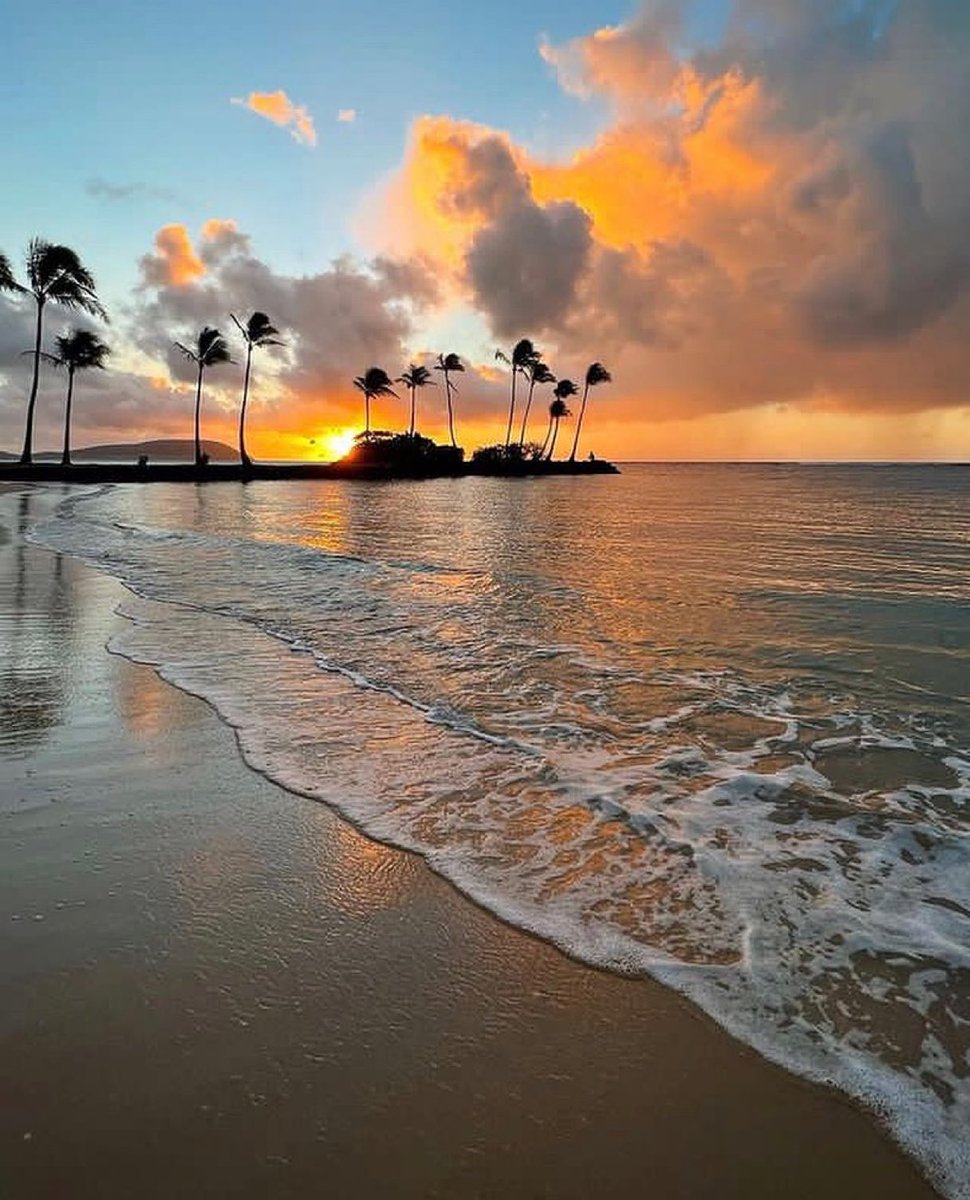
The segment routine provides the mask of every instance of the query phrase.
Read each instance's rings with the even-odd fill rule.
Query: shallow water
[[[970,1025],[970,506],[970,472],[960,468],[710,467],[630,467],[618,478],[447,481],[388,485],[342,483],[124,487],[72,492],[33,533],[41,543],[82,557],[129,584],[131,630],[112,647],[210,700],[235,727],[248,762],[294,790],[333,804],[379,839],[416,850],[479,902],[590,961],[615,970],[651,973],[686,992],[729,1029],[798,1072],[832,1081],[875,1106],[951,1195],[970,1195],[964,1136],[970,1117],[967,1056]]]

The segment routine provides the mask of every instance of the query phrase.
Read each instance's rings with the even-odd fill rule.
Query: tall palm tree
[[[107,321],[107,316],[96,294],[94,277],[83,265],[75,251],[66,246],[52,243],[40,238],[34,238],[29,243],[26,257],[27,285],[22,287],[14,278],[7,259],[0,275],[2,288],[33,296],[36,306],[35,337],[32,382],[28,401],[24,442],[20,462],[26,466],[32,462],[33,425],[42,355],[43,319],[46,304],[54,303],[68,309],[77,309]]]
[[[203,378],[206,367],[232,362],[228,346],[221,332],[215,328],[207,326],[198,335],[194,348],[190,348],[179,342],[174,343],[183,355],[197,365],[197,383],[194,428],[195,462],[196,468],[204,466],[203,460],[200,433],[200,420]]]
[[[527,401],[524,411],[520,434],[520,444],[524,445],[526,440],[527,425],[535,388],[537,384],[555,383],[556,379],[555,375],[548,366],[538,358],[529,363],[526,369],[529,379],[529,388]]]
[[[600,362],[594,362],[587,369],[580,413],[577,422],[574,440],[569,460],[574,463],[576,455],[589,393],[591,388],[600,384],[611,382],[611,374]]]
[[[248,400],[253,349],[259,347],[280,346],[284,344],[277,337],[279,331],[273,326],[265,313],[256,310],[243,325],[232,312],[230,316],[242,335],[246,343],[246,361],[239,421],[239,452],[242,465],[246,468],[252,464],[245,447],[245,419]]]
[[[560,420],[571,415],[565,401],[578,394],[578,388],[574,382],[568,379],[560,379],[553,390],[554,399],[549,406],[549,421],[547,430],[540,455],[551,461]],[[545,454],[548,445],[548,455]]]
[[[433,384],[430,371],[427,367],[410,363],[407,369],[398,380],[408,388],[410,393],[410,419],[409,436],[414,437],[416,422],[416,390]]]
[[[463,373],[465,368],[461,358],[455,352],[446,354],[439,354],[435,369],[442,372],[444,376],[449,427],[449,431],[452,447],[457,448],[454,425],[453,394],[458,392],[457,385],[452,382],[449,376],[453,373]]]
[[[370,434],[370,399],[385,396],[392,396],[397,397],[391,386],[392,381],[386,372],[380,367],[370,367],[363,375],[354,379],[354,386],[363,393],[365,401],[365,433]]]
[[[57,353],[53,356],[43,355],[57,366],[66,367],[68,372],[68,384],[66,401],[62,466],[70,466],[70,437],[74,379],[77,371],[89,369],[104,369],[105,361],[112,351],[95,333],[78,328],[56,338]]]
[[[539,359],[540,355],[530,339],[521,339],[513,348],[511,356],[507,355],[501,350],[496,351],[495,358],[507,364],[511,370],[511,388],[509,417],[505,442],[506,447],[510,445],[516,402],[516,381],[519,373],[526,373],[530,365]]]

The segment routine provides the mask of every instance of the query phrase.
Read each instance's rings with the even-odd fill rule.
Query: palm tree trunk
[[[365,403],[365,433],[369,434],[370,430],[370,394],[367,392],[364,393]]]
[[[22,465],[30,465],[32,461],[32,447],[34,414],[39,382],[43,321],[43,310],[44,302],[43,298],[37,298],[37,309],[35,335],[34,362],[31,389],[28,403],[24,443],[20,461]]]
[[[239,451],[241,463],[244,467],[250,466],[250,460],[245,447],[245,420],[250,381],[252,350],[252,343],[247,344],[247,355],[239,423]]]
[[[517,370],[513,364],[512,370],[510,411],[505,442],[506,449],[510,445],[512,428],[514,419],[516,382]]]
[[[555,418],[551,444],[549,448],[548,461],[552,461],[559,428],[559,418]]]
[[[448,410],[449,430],[452,447],[457,449],[457,444],[454,427],[454,420],[452,394],[448,373],[444,372],[445,379],[447,406]]]
[[[579,416],[577,422],[575,435],[571,453],[569,459],[570,463],[575,461],[583,420],[586,408],[590,384],[587,383],[584,388],[583,398]]]
[[[535,381],[533,379],[530,384],[527,402],[524,412],[523,417],[520,435],[520,444],[525,444],[527,425],[529,414],[531,407],[535,385]]]
[[[540,452],[540,459],[545,456],[547,447],[552,433],[553,419],[551,415],[550,415],[547,428]]]
[[[62,458],[62,466],[70,465],[70,436],[73,390],[75,370],[72,366],[68,368],[68,384],[65,414],[64,439]]]
[[[416,412],[416,390],[413,385],[411,388],[411,415],[409,435],[413,438],[415,434]]]
[[[202,456],[200,432],[200,418],[203,374],[204,368],[200,361],[198,370],[197,389],[195,409],[194,432],[195,458],[195,464],[197,468],[202,467]]]

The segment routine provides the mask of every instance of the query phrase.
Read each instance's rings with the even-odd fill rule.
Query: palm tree
[[[251,461],[245,449],[245,419],[248,399],[253,348],[257,347],[280,346],[284,344],[276,338],[279,331],[273,327],[266,313],[255,311],[244,325],[230,312],[231,318],[241,333],[246,343],[246,361],[239,421],[239,454],[243,467],[251,466]]]
[[[386,372],[380,367],[370,367],[363,375],[354,379],[354,386],[363,393],[365,401],[365,433],[370,434],[370,399],[387,395],[397,397],[391,386],[392,381]]]
[[[45,307],[49,301],[69,309],[79,309],[107,322],[107,316],[96,294],[94,277],[83,265],[75,251],[66,246],[52,243],[40,238],[34,238],[29,243],[26,258],[27,286],[20,285],[14,278],[8,261],[4,258],[0,273],[0,288],[32,295],[36,305],[35,342],[32,353],[34,361],[31,387],[28,402],[24,443],[20,461],[28,466],[32,461],[33,424],[39,381],[40,364],[42,359],[43,317]]]
[[[452,447],[457,448],[454,426],[453,393],[457,393],[458,388],[450,379],[450,373],[463,373],[465,369],[461,358],[455,353],[439,354],[435,368],[443,373],[445,382],[449,429]]]
[[[574,463],[577,451],[590,388],[603,383],[611,382],[611,376],[608,370],[599,362],[594,362],[588,367],[585,378],[585,384],[582,402],[569,461]]]
[[[432,384],[431,373],[427,367],[410,363],[407,369],[397,381],[408,387],[410,394],[410,421],[409,436],[414,437],[416,421],[416,390]]]
[[[527,401],[524,411],[520,435],[520,444],[524,445],[526,441],[527,424],[533,398],[534,389],[537,384],[555,383],[556,378],[550,368],[536,356],[536,359],[530,362],[526,369],[529,379],[529,389]]]
[[[545,457],[551,461],[560,420],[571,415],[565,401],[578,394],[578,388],[574,382],[568,379],[560,379],[554,389],[554,398],[549,407],[549,424],[539,457]],[[547,445],[550,448],[546,456]]]
[[[519,373],[525,373],[532,363],[538,360],[540,356],[531,340],[522,338],[515,346],[510,357],[500,350],[496,351],[495,358],[509,365],[511,369],[511,392],[509,417],[505,442],[505,446],[509,447],[514,418],[516,399],[516,380]]]
[[[194,350],[179,342],[174,343],[184,356],[196,364],[198,368],[194,428],[195,464],[197,468],[204,465],[202,453],[200,433],[200,420],[203,377],[206,367],[232,362],[228,346],[221,332],[215,328],[207,326],[198,334]]]
[[[87,330],[77,329],[56,338],[57,355],[41,355],[56,365],[66,367],[68,372],[68,384],[66,401],[62,466],[70,466],[70,436],[74,378],[77,371],[94,368],[104,370],[106,358],[111,354],[110,348],[95,334]]]

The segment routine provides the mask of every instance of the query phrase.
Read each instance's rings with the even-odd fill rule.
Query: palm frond
[[[232,362],[229,347],[220,331],[213,327],[206,326],[200,333],[197,340],[196,361],[205,367]]]
[[[541,359],[537,358],[529,364],[527,369],[531,382],[535,384],[545,384],[555,382],[556,378],[554,374],[548,366]]]
[[[587,386],[590,387],[603,383],[611,382],[612,377],[609,371],[599,362],[594,362],[587,369],[585,380]]]
[[[26,290],[17,282],[10,262],[6,255],[0,252],[0,292],[7,291],[18,292],[22,293]]]
[[[530,339],[522,338],[514,347],[511,360],[514,367],[520,369],[526,369],[541,356]]]
[[[94,277],[82,264],[77,253],[67,246],[51,243],[36,237],[29,243],[27,257],[29,289],[40,303],[51,301],[69,309],[79,309],[107,321],[107,315],[96,294]]]
[[[439,354],[435,369],[450,372],[464,372],[465,368],[460,356],[454,352],[446,354]]]
[[[554,390],[554,394],[557,399],[562,401],[572,396],[577,395],[579,390],[576,384],[567,377],[558,381]]]
[[[110,348],[95,334],[87,330],[71,330],[66,334],[56,338],[59,362],[73,370],[96,369],[104,369],[106,359],[111,353]]]
[[[180,342],[176,341],[173,344],[186,358],[196,363],[199,361],[197,354],[191,349]]]
[[[554,399],[549,406],[549,413],[551,418],[558,419],[569,417],[571,413],[563,399]]]

